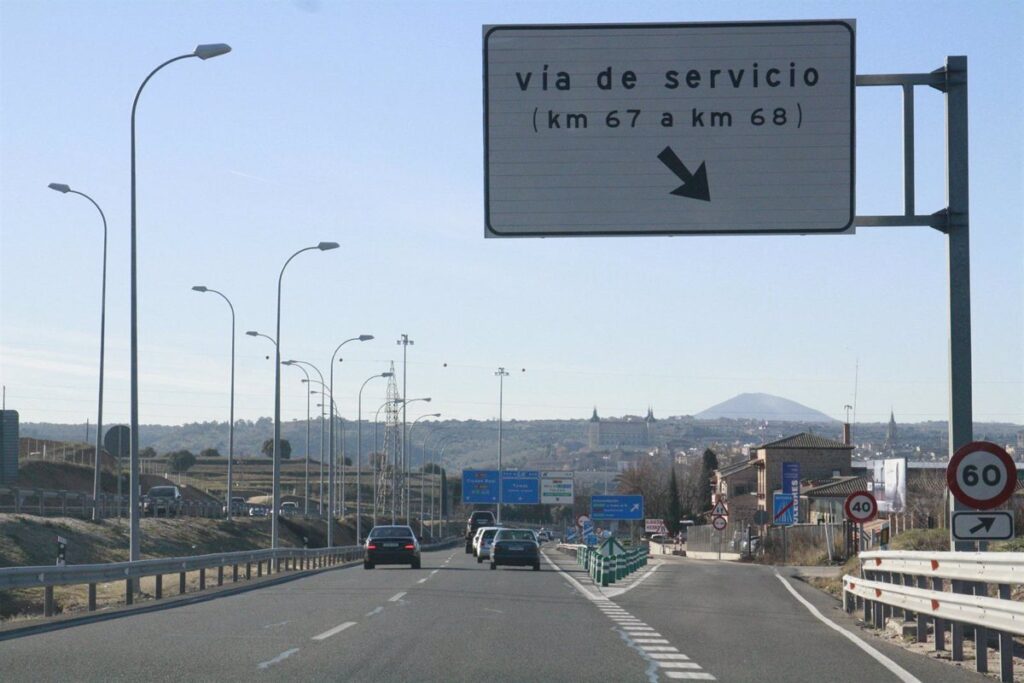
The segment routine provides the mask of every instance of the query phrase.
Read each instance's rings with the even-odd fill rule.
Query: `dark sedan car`
[[[496,534],[490,552],[490,569],[496,569],[499,565],[522,566],[532,566],[534,571],[540,571],[540,560],[539,547],[533,532],[528,529],[501,529]]]
[[[371,530],[364,547],[364,569],[372,569],[378,564],[408,564],[414,569],[419,569],[421,565],[420,547],[411,526],[376,526]]]

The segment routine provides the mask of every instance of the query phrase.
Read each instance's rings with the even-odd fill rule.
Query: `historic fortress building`
[[[588,426],[588,447],[592,450],[607,448],[646,448],[652,445],[651,427],[655,420],[652,409],[649,407],[645,418],[636,417],[629,417],[619,420],[600,419],[595,407]]]

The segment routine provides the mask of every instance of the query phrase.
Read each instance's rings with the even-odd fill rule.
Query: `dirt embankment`
[[[92,493],[94,473],[93,467],[64,462],[30,461],[19,466],[17,487],[23,489],[40,489]],[[183,496],[187,500],[208,503],[221,502],[201,490],[188,486],[179,486]],[[142,492],[148,491],[150,487],[160,485],[171,485],[176,483],[159,475],[141,474]],[[116,494],[118,490],[117,478],[112,472],[101,470],[101,490],[108,494]],[[127,467],[122,477],[121,490],[126,496],[129,489]]]

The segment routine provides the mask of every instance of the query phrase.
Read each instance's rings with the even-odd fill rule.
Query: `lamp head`
[[[207,292],[208,290],[206,286],[194,286],[193,285],[192,290],[198,292]]]
[[[335,242],[320,242],[317,246],[318,250],[325,251],[335,249],[339,247],[339,244]]]
[[[394,373],[392,372],[385,372],[380,374],[380,377],[384,378],[388,378],[393,377]]]
[[[358,340],[361,342],[372,340],[374,339],[374,335],[369,335],[363,334],[358,337]]]
[[[64,193],[68,193],[70,191],[70,187],[66,184],[58,183],[50,183],[48,186],[50,189]]]
[[[251,331],[246,331],[246,335],[255,337],[258,336],[259,333],[256,331]]]
[[[290,366],[295,364],[295,361],[293,360],[285,360],[287,361],[282,361],[282,365],[285,365]]]
[[[208,44],[198,45],[195,49],[193,55],[203,60],[204,60],[225,54],[231,51],[231,47],[226,44],[219,43],[217,44]]]

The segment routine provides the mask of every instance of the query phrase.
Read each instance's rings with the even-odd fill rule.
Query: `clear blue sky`
[[[63,182],[92,195],[106,210],[111,228],[106,423],[128,417],[129,112],[134,92],[150,68],[202,42],[228,42],[235,51],[208,62],[188,60],[162,71],[147,88],[139,112],[139,180],[141,421],[166,424],[227,418],[228,314],[222,300],[189,291],[195,283],[218,288],[233,298],[238,314],[238,418],[272,414],[273,371],[269,343],[242,335],[247,328],[273,332],[276,274],[291,251],[322,240],[338,240],[341,250],[301,255],[285,275],[283,354],[327,365],[330,351],[343,338],[369,332],[378,340],[346,347],[336,380],[341,410],[354,418],[357,385],[401,356],[395,338],[410,334],[409,394],[435,396],[434,408],[452,418],[491,418],[497,413],[497,365],[507,366],[506,417],[585,418],[595,404],[603,415],[642,413],[650,403],[658,416],[693,413],[740,392],[761,391],[786,396],[838,417],[853,399],[855,367],[859,360],[858,420],[882,421],[892,406],[901,422],[947,417],[947,306],[945,237],[930,228],[863,229],[854,237],[703,237],[484,241],[482,224],[481,25],[494,23],[695,21],[818,18],[856,18],[858,73],[931,71],[956,53],[969,56],[975,418],[1024,423],[1024,217],[1022,164],[1024,4],[1013,2],[702,3],[544,2],[67,2],[2,0],[0,15],[0,378],[23,421],[82,422],[95,419],[101,238],[98,216],[83,198],[51,192],[46,183]],[[858,90],[858,214],[901,212],[900,96],[897,90]],[[944,101],[938,91],[918,90],[918,210],[931,213],[944,207]],[[306,416],[300,372],[285,368],[284,416]],[[382,381],[364,395],[364,415],[381,403]]]

